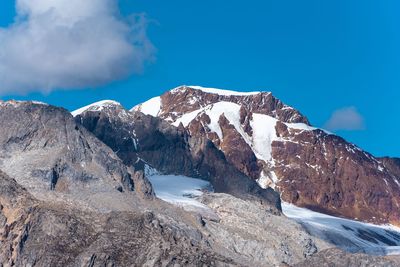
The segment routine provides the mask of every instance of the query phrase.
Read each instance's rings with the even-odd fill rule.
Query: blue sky
[[[315,126],[324,126],[333,114],[346,114],[343,110],[355,110],[363,121],[362,126],[336,132],[343,137],[376,155],[400,156],[400,142],[396,136],[400,131],[399,107],[400,91],[400,15],[400,2],[392,0],[382,1],[295,1],[260,1],[191,1],[119,0],[122,16],[144,11],[150,21],[148,27],[148,36],[157,50],[156,59],[145,67],[144,72],[99,87],[76,90],[56,90],[46,94],[38,93],[2,95],[2,99],[34,99],[65,107],[72,110],[97,100],[112,99],[119,101],[127,108],[181,84],[199,85],[245,91],[264,90],[271,91],[280,99],[304,113]],[[0,27],[7,27],[15,16],[14,1],[0,1]]]

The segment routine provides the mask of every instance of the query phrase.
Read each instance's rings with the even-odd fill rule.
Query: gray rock
[[[347,266],[356,267],[393,267],[400,266],[400,257],[379,257],[362,254],[350,254],[338,249],[328,249],[318,253],[314,255],[308,259],[300,263],[293,265],[296,267],[349,267]]]
[[[0,125],[2,129],[0,133],[0,168],[39,199],[47,200],[51,197],[55,202],[65,197],[79,205],[85,205],[89,208],[95,208],[113,210],[118,207],[122,209],[129,209],[135,196],[135,182],[138,193],[151,197],[153,193],[150,185],[146,178],[125,165],[114,152],[80,125],[76,124],[69,112],[63,109],[43,104],[9,101],[0,104]],[[120,204],[126,202],[125,206]]]

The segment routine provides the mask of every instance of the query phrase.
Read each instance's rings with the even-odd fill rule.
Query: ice
[[[208,191],[212,190],[209,182],[199,179],[192,178],[184,176],[176,175],[167,175],[155,174],[148,177],[149,180],[152,184],[155,191],[156,196],[161,199],[165,201],[176,205],[183,206],[194,206],[202,208],[206,208],[206,206],[198,201],[196,198],[202,195],[204,191]]]
[[[362,252],[375,255],[400,255],[400,228],[390,225],[377,225],[350,220],[327,215],[309,210],[304,208],[300,208],[288,203],[282,203],[283,212],[286,216],[295,220],[304,226],[309,233],[329,242],[345,250],[352,252]]]

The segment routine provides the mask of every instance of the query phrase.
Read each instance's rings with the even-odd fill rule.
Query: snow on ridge
[[[120,106],[122,105],[118,102],[111,100],[102,100],[83,107],[71,112],[71,113],[74,117],[81,114],[86,111],[99,111],[103,110],[104,107],[115,106]]]
[[[161,97],[157,96],[150,99],[145,102],[134,107],[129,111],[138,111],[143,113],[147,115],[152,115],[150,116],[156,117],[158,116],[161,110]]]
[[[171,93],[174,93],[185,90],[185,88],[189,88],[201,91],[206,93],[222,95],[227,96],[233,95],[236,96],[245,96],[256,95],[262,93],[271,93],[269,92],[256,91],[250,92],[244,92],[229,90],[226,89],[212,88],[200,86],[191,85],[189,86],[183,85],[170,90]]]
[[[48,106],[49,104],[43,102],[37,101],[31,100],[33,101],[26,101],[14,100],[10,100],[6,101],[0,100],[0,106],[6,106],[8,105],[16,107],[20,105],[25,103],[29,103],[39,105]]]

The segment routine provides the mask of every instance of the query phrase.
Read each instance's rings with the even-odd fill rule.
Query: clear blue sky
[[[345,107],[355,107],[365,120],[365,129],[356,131],[338,131],[340,135],[376,155],[400,156],[400,141],[398,137],[400,130],[400,2],[395,0],[375,1],[362,0],[308,1],[289,0],[273,1],[266,0],[252,1],[224,1],[206,0],[198,1],[176,0],[167,1],[145,0],[120,0],[121,12],[127,14],[144,11],[153,22],[149,26],[149,36],[158,51],[156,61],[145,69],[144,74],[93,89],[55,91],[49,94],[32,93],[24,96],[19,95],[1,96],[5,99],[34,99],[65,107],[71,110],[101,99],[115,99],[128,108],[178,85],[191,84],[248,91],[259,90],[270,90],[280,99],[304,113],[315,126],[323,126],[335,110]],[[4,27],[11,23],[15,13],[13,0],[2,0],[0,4],[0,26]]]

